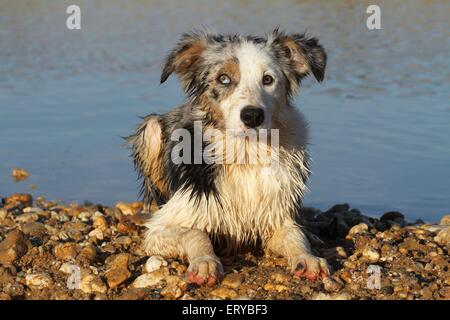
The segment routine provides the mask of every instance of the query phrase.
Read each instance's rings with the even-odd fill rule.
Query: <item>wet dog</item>
[[[326,64],[326,53],[316,38],[300,34],[287,34],[276,29],[265,37],[214,34],[207,32],[186,33],[168,57],[161,76],[161,84],[172,74],[177,75],[188,98],[184,104],[165,114],[147,116],[134,134],[128,137],[136,167],[141,177],[144,202],[148,205],[154,202],[160,207],[146,224],[145,249],[148,254],[184,258],[189,262],[187,279],[195,284],[213,286],[223,276],[223,267],[213,248],[231,254],[249,245],[261,244],[266,251],[286,258],[294,275],[314,280],[329,276],[327,261],[313,255],[307,238],[296,221],[308,177],[307,125],[303,116],[292,104],[292,97],[299,91],[301,79],[312,74],[319,82],[323,80]],[[206,151],[213,155],[214,161],[204,156]]]

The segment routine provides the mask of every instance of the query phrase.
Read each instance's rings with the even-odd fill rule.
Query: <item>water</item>
[[[0,194],[5,195],[15,192],[29,192],[49,198],[112,204],[120,200],[134,200],[137,194],[136,176],[121,137],[130,133],[139,120],[137,116],[155,112],[165,112],[184,100],[177,81],[172,79],[160,87],[158,80],[163,60],[182,32],[206,25],[217,31],[259,34],[270,31],[276,24],[295,32],[307,31],[319,38],[328,51],[329,61],[325,83],[317,84],[311,79],[305,82],[296,103],[310,121],[313,174],[305,204],[323,209],[339,202],[347,202],[369,214],[377,215],[389,210],[400,210],[411,219],[419,217],[431,221],[450,211],[450,39],[450,1],[381,1],[382,30],[370,31],[365,26],[365,10],[370,1],[282,1],[275,4],[270,1],[237,1],[217,2],[189,0],[177,5],[169,1],[77,1],[82,11],[82,31],[70,31],[65,28],[65,9],[73,1],[25,1],[3,0],[0,5]],[[28,179],[17,184],[9,177],[14,166],[24,167],[33,175]],[[30,189],[30,184],[37,184],[37,190]]]

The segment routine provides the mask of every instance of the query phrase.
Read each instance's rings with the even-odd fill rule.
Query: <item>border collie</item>
[[[133,135],[128,137],[136,167],[142,180],[142,193],[146,206],[155,203],[160,207],[146,224],[145,249],[148,254],[187,259],[189,263],[187,278],[192,283],[214,286],[223,277],[223,267],[213,248],[222,249],[224,254],[230,254],[249,246],[260,245],[266,252],[285,257],[293,274],[315,281],[329,276],[329,268],[325,259],[314,256],[307,238],[297,222],[309,172],[309,157],[307,149],[307,124],[303,116],[292,104],[292,98],[298,91],[302,79],[311,74],[320,82],[324,77],[327,55],[317,39],[303,34],[287,34],[276,29],[265,37],[214,34],[206,31],[197,31],[185,34],[166,60],[161,77],[161,84],[173,73],[177,75],[187,96],[184,104],[163,115],[153,114],[146,116]],[[204,153],[209,150],[215,161],[207,161]]]

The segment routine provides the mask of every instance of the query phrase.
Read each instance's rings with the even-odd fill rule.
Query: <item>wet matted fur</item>
[[[188,98],[184,104],[163,115],[150,114],[128,139],[136,167],[142,181],[142,196],[147,205],[154,202],[160,206],[146,225],[145,249],[148,254],[185,258],[189,260],[188,279],[193,283],[214,285],[222,274],[222,266],[214,251],[211,240],[221,252],[230,254],[249,244],[261,243],[264,249],[287,258],[294,274],[312,279],[323,278],[330,274],[326,261],[311,254],[310,246],[296,219],[309,175],[307,144],[307,124],[303,116],[292,104],[292,97],[297,93],[302,79],[311,74],[319,81],[323,81],[327,55],[317,39],[301,34],[287,34],[276,29],[266,37],[215,34],[207,32],[186,33],[168,57],[161,76],[161,84],[173,73],[177,75]],[[201,123],[204,132],[208,129],[234,133],[225,137],[209,137],[202,140],[200,151],[193,138],[190,154],[182,154],[191,161],[176,163],[172,160],[172,152],[179,142],[171,136],[179,128],[194,136],[196,123]],[[244,124],[243,112],[245,108],[258,109],[263,118],[253,129],[260,131],[278,129],[278,144],[275,148],[267,142],[242,138],[251,129]],[[222,150],[224,159],[229,156],[223,145],[231,146],[232,150],[243,150],[246,156],[257,154],[257,163],[209,163],[201,159],[200,164],[193,161],[206,149]],[[276,158],[278,164],[275,169],[266,165]],[[266,152],[261,155],[258,151],[261,146]]]

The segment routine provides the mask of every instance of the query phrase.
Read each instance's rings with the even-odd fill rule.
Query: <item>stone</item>
[[[68,242],[66,243],[58,244],[54,249],[54,254],[57,259],[62,261],[66,261],[72,259],[73,259],[77,256],[79,249],[79,247],[77,243],[72,242]]]
[[[354,226],[350,229],[346,238],[349,239],[353,239],[355,236],[356,235],[362,234],[366,232],[368,232],[368,225],[365,223],[361,223]]]
[[[26,253],[31,246],[31,244],[23,232],[18,230],[14,230],[9,233],[6,237],[0,244],[0,264],[7,265],[11,264]]]
[[[446,225],[450,226],[450,214],[443,216],[441,219],[439,224],[442,225]]]
[[[168,264],[166,260],[163,257],[159,256],[151,256],[146,262],[144,268],[145,271],[149,273],[150,273],[159,269],[163,266],[167,266]]]
[[[142,211],[143,207],[143,206],[142,202],[128,202],[130,203],[124,202],[119,202],[116,204],[116,208],[117,208],[125,215],[134,215]]]
[[[227,275],[226,275],[224,279],[222,281],[222,285],[229,288],[235,289],[239,288],[242,283],[244,279],[244,277],[242,274],[236,273],[232,273]]]
[[[90,232],[89,232],[88,236],[92,238],[94,238],[98,240],[102,240],[104,239],[104,235],[102,230],[98,228],[95,229]]]
[[[30,213],[24,213],[20,215],[15,217],[15,221],[19,223],[29,223],[37,221],[39,218],[38,214],[37,214],[33,212],[28,212]]]
[[[12,176],[16,182],[18,182],[27,179],[29,176],[30,175],[25,169],[19,168],[15,167],[17,168],[13,168],[12,172]]]
[[[103,216],[94,216],[93,219],[93,227],[102,231],[103,232],[104,232],[109,229],[108,223],[105,217]]]
[[[44,224],[37,222],[29,222],[22,226],[22,231],[25,232],[23,233],[32,237],[41,237],[46,234],[47,230]]]
[[[114,288],[118,286],[127,280],[131,275],[131,273],[128,269],[129,255],[123,253],[117,255],[108,263],[109,269],[105,272],[105,276],[109,287]]]
[[[278,284],[284,283],[288,283],[291,281],[292,277],[282,273],[278,272],[275,272],[270,274],[270,279],[274,281],[276,283],[280,283]]]
[[[167,268],[162,268],[152,272],[143,274],[136,278],[132,284],[132,287],[137,288],[144,288],[156,286],[162,282],[169,274],[169,272]]]
[[[338,282],[330,278],[325,278],[324,280],[323,278],[323,283],[324,289],[328,292],[335,292],[339,291],[342,287],[342,285]]]
[[[350,207],[348,203],[345,203],[341,204],[337,204],[333,206],[329,209],[325,212],[327,213],[342,212],[344,212],[349,211]]]
[[[383,222],[387,221],[391,221],[404,220],[405,217],[404,216],[402,213],[394,211],[384,213],[380,218],[380,221],[384,221]]]
[[[122,293],[117,299],[120,300],[141,300],[145,298],[148,294],[148,292],[146,289],[136,288],[129,288],[129,289]]]
[[[22,204],[27,206],[31,206],[32,204],[32,197],[30,194],[20,193],[16,193],[18,194],[14,194],[7,198],[6,199],[6,204]]]
[[[97,256],[97,251],[94,245],[85,245],[81,250],[77,258],[81,260],[87,261],[87,262],[91,263],[95,261]]]
[[[235,299],[238,295],[236,291],[232,289],[224,287],[220,287],[216,289],[215,289],[210,292],[210,296],[211,295],[220,299]]]
[[[269,291],[274,291],[281,292],[289,290],[289,288],[287,286],[279,284],[267,283],[263,286],[263,288],[264,290]]]
[[[369,246],[363,249],[362,256],[368,260],[373,263],[377,262],[380,258],[380,256],[379,252],[375,249]]]
[[[450,226],[444,229],[440,230],[434,238],[434,241],[443,245],[449,246],[450,244]]]
[[[84,292],[85,293],[104,293],[107,291],[107,287],[98,275],[89,274],[85,274],[87,275],[82,276],[80,283],[80,290]]]
[[[351,299],[351,295],[350,294],[345,292],[332,295],[320,292],[321,293],[316,294],[314,298],[314,300],[349,300]]]
[[[26,280],[26,284],[29,288],[33,289],[40,290],[50,287],[52,285],[53,281],[51,277],[48,273],[42,272],[35,272],[37,273],[33,273],[26,275],[25,280]]]
[[[182,289],[179,286],[175,285],[168,285],[160,292],[161,296],[162,296],[166,299],[170,299],[172,300],[180,298],[184,293]]]

